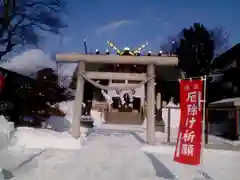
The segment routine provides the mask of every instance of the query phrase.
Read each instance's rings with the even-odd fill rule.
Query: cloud
[[[57,36],[58,40],[60,44],[66,44],[72,41],[72,38],[70,37],[59,35],[61,36]]]
[[[62,41],[65,43],[71,42],[72,40],[72,38],[70,37],[63,37]]]
[[[97,28],[96,31],[97,34],[101,34],[106,32],[111,31],[118,29],[123,26],[128,25],[132,23],[132,21],[128,20],[121,20],[117,21],[111,22],[103,26]]]

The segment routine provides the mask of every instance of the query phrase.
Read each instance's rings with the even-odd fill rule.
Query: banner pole
[[[207,77],[208,76],[204,75],[203,82],[204,83],[203,86],[203,110],[202,114],[203,112],[202,121],[202,133],[201,148],[201,154],[200,158],[201,156],[200,163],[201,167],[203,168],[203,155],[205,140],[205,122],[206,106],[206,91],[207,81]],[[201,174],[202,176],[202,173]]]

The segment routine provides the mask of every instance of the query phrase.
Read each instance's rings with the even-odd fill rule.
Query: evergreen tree
[[[53,70],[49,69],[44,69],[37,73],[37,78],[35,82],[33,84],[29,85],[25,85],[18,88],[16,92],[17,93],[16,98],[16,102],[21,102],[18,107],[18,111],[20,116],[29,116],[33,117],[33,122],[31,122],[31,125],[36,126],[40,126],[42,121],[47,119],[48,118],[52,115],[57,115],[64,116],[64,112],[63,114],[56,106],[54,107],[55,104],[62,101],[66,100],[65,89],[58,86],[57,81],[57,76]],[[24,123],[23,119],[22,121],[18,122],[19,125],[24,124]]]
[[[222,31],[218,29],[210,30],[206,28],[203,24],[198,23],[194,23],[191,27],[185,28],[175,37],[170,37],[167,43],[161,46],[164,51],[170,52],[176,54],[178,58],[179,62],[177,67],[181,73],[182,78],[189,77],[197,77],[205,75],[208,75],[213,72],[212,65],[213,60],[215,56],[215,52],[219,52],[218,49],[223,47],[223,44],[226,44],[227,40]],[[175,88],[172,88],[172,83],[165,86],[167,92],[169,88],[174,89],[176,92],[169,91],[168,95],[170,100],[170,97],[174,97],[176,102],[179,102],[179,83],[175,81]],[[208,83],[208,88],[210,87]]]

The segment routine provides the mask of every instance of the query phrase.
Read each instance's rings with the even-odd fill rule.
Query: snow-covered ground
[[[81,139],[73,139],[69,133],[71,131],[71,127],[73,114],[73,101],[69,101],[67,102],[63,102],[59,104],[59,108],[67,115],[64,117],[59,117],[53,116],[48,119],[45,125],[45,129],[38,129],[23,127],[18,128],[15,133],[12,139],[12,143],[14,143],[15,148],[38,148],[43,149],[47,148],[54,149],[81,149]],[[177,135],[177,131],[179,120],[179,115],[178,109],[172,109],[171,117],[172,121],[171,125],[172,129],[176,129],[176,131],[172,131],[172,138],[175,138]],[[94,126],[99,128],[104,122],[104,117],[101,117],[101,113],[96,110],[92,110],[91,115],[94,120]],[[136,126],[136,130],[143,131],[144,128]],[[165,114],[166,109],[163,109],[163,119],[167,118]],[[88,132],[89,129],[81,128],[81,132]],[[161,137],[161,141],[164,141],[165,136],[160,133]],[[116,127],[114,124],[113,128],[118,129],[122,127],[120,126]],[[122,129],[128,129],[124,125]],[[112,125],[108,125],[108,127],[110,126]]]
[[[13,173],[14,177],[19,180],[31,179],[36,180],[43,180],[54,179],[63,180],[67,179],[71,180],[80,179],[90,180],[98,178],[100,180],[123,180],[156,180],[167,179],[190,180],[200,176],[199,170],[203,171],[205,176],[208,176],[215,180],[239,180],[240,167],[238,163],[240,159],[240,152],[213,150],[204,150],[204,167],[199,167],[189,166],[178,164],[173,161],[174,146],[163,145],[161,141],[155,146],[150,146],[143,144],[145,137],[144,129],[140,126],[108,125],[103,124],[103,117],[100,117],[101,112],[91,111],[97,127],[87,138],[86,142],[82,147],[79,139],[73,139],[68,132],[71,124],[72,110],[73,102],[69,102],[62,102],[59,108],[66,113],[66,117],[62,118],[53,117],[49,119],[47,129],[18,128],[14,134],[10,145],[0,151],[0,166]],[[156,133],[157,139],[164,140],[165,135],[162,133]]]
[[[204,159],[203,160],[203,165],[199,166],[192,166],[180,164],[177,163],[172,160],[173,159],[174,147],[172,146],[163,145],[161,146],[146,146],[142,148],[143,151],[147,151],[147,152],[155,154],[157,158],[161,159],[161,161],[166,167],[170,167],[171,171],[179,178],[177,179],[194,179],[194,177],[200,177],[200,173],[198,172],[202,171],[204,176],[203,180],[204,179],[217,180],[225,180],[223,179],[235,180],[239,179],[240,172],[239,174],[240,169],[238,161],[240,160],[240,152],[227,151],[219,150],[213,150],[205,149],[203,155]]]
[[[32,148],[35,149],[60,149],[75,150],[81,148],[82,139],[75,139],[70,135],[72,119],[72,112],[73,100],[68,102],[63,102],[59,104],[61,110],[67,115],[64,117],[57,117],[53,116],[46,121],[45,129],[37,129],[26,127],[21,127],[17,128],[12,138],[12,146],[16,149]],[[95,127],[100,127],[104,120],[102,116],[101,118],[101,113],[95,110],[91,110],[91,115],[93,118]],[[85,128],[81,128],[81,132],[88,132],[89,130]]]
[[[182,165],[173,161],[174,147],[165,145],[150,146],[142,144],[141,137],[145,135],[140,126],[131,126],[101,125],[101,127],[92,132],[88,138],[84,148],[72,150],[68,149],[35,148],[21,148],[14,146],[9,147],[0,151],[0,166],[12,172],[16,179],[21,180],[29,179],[38,180],[43,180],[54,179],[63,180],[67,179],[74,180],[81,179],[90,180],[94,179],[105,180],[120,180],[124,179],[131,180],[157,180],[172,179],[185,180],[187,179],[192,180],[200,175],[199,171],[203,171],[205,177],[208,176],[215,180],[239,180],[240,167],[238,165],[240,158],[240,152],[213,150],[204,150],[204,167]],[[69,146],[69,141],[62,140]],[[39,142],[39,144],[44,143],[45,142]],[[30,138],[29,141],[34,140]]]
[[[14,123],[10,122],[7,121],[5,117],[1,115],[0,118],[0,150],[6,146],[8,145],[9,141],[13,134],[15,130],[14,127]]]

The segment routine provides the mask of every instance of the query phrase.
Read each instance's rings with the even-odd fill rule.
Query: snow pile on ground
[[[65,64],[61,65],[58,69],[59,80],[60,84],[59,85],[63,87],[69,87],[70,83],[71,83],[73,74],[77,66],[77,64],[76,63],[72,63],[70,64]]]
[[[53,116],[48,119],[45,125],[47,129],[37,129],[26,127],[18,127],[13,137],[13,144],[14,144],[13,148],[17,150],[20,150],[24,148],[50,149],[77,149],[81,148],[81,146],[80,139],[75,139],[69,134],[68,130],[69,130],[72,117],[72,109],[71,111],[72,106],[72,102],[62,102],[64,103],[60,103],[60,108],[65,114],[66,112],[66,116],[64,117]]]
[[[47,121],[47,128],[52,129],[59,132],[69,131],[71,127],[73,116],[73,109],[74,101],[67,101],[65,102],[61,102],[59,105],[59,109],[63,112],[65,113],[65,117],[58,117],[54,116],[50,117]],[[101,116],[101,112],[99,112],[96,110],[91,110],[91,115],[94,121],[94,125],[95,127],[99,127],[105,122],[104,117]]]
[[[80,138],[75,140],[69,133],[71,126],[73,113],[72,108],[73,110],[73,101],[64,102],[60,103],[60,108],[66,115],[65,117],[61,117],[53,116],[48,119],[46,123],[46,129],[37,129],[26,127],[21,127],[17,128],[15,133],[13,137],[13,146],[15,150],[20,150],[24,148],[49,149],[77,149],[81,148],[81,142]],[[104,119],[105,118],[101,117],[101,112],[93,110],[91,114],[94,120],[94,126],[99,127],[104,123]],[[81,129],[81,133],[82,132],[88,131],[88,129]]]
[[[47,129],[51,129],[55,131],[60,132],[69,131],[72,123],[73,111],[72,112],[73,105],[73,101],[69,101],[65,102],[66,101],[59,103],[59,108],[64,114],[65,112],[65,117],[51,116],[46,122],[46,127]]]
[[[34,77],[36,72],[45,68],[50,68],[55,70],[57,69],[56,62],[55,62],[51,59],[50,55],[46,54],[42,51],[38,49],[31,49],[33,50],[29,50],[17,56],[16,56],[9,61],[2,64],[1,63],[1,67],[18,73],[27,76],[35,78]]]
[[[52,116],[49,118],[48,119],[45,124],[45,127],[44,128],[53,130],[59,132],[61,132],[68,131],[70,127],[70,123],[66,117],[67,116],[63,117],[56,116]]]
[[[174,148],[176,147],[167,145],[158,146],[144,145],[144,146],[139,149],[141,150],[149,153],[153,153],[168,154],[174,154]]]
[[[67,132],[60,133],[52,130],[42,129],[37,129],[26,127],[18,127],[13,137],[13,148],[16,150],[20,150],[25,148],[42,149],[67,149],[72,150],[81,148],[80,140],[79,139],[75,139]]]
[[[73,117],[73,109],[74,101],[67,101],[65,102],[61,102],[59,105],[59,109],[63,112],[65,113],[65,117],[59,117],[53,116],[48,119],[46,123],[46,128],[51,129],[55,131],[62,132],[66,131],[70,131],[71,126]],[[91,110],[91,115],[94,121],[93,125],[96,127],[100,127],[105,121],[104,118],[100,112],[96,110]],[[88,133],[88,129],[85,128],[81,128],[81,131],[85,132],[86,130]]]
[[[9,141],[12,136],[12,135],[14,131],[14,124],[11,122],[7,121],[5,117],[2,114],[0,117],[0,149],[1,149],[8,144]]]
[[[59,109],[66,114],[65,118],[68,122],[69,123],[65,123],[68,127],[66,128],[71,128],[69,127],[72,123],[73,115],[73,111],[74,101],[66,101],[68,102],[63,102],[59,104]],[[91,115],[94,121],[94,126],[99,127],[105,122],[103,115],[99,111],[95,110],[91,110]]]
[[[146,130],[147,128],[147,117],[144,117],[144,119],[142,123],[141,127]]]
[[[152,153],[167,154],[174,155],[175,150],[175,146],[168,145],[164,145],[160,144],[162,145],[151,146],[153,145],[145,145],[140,148],[140,150],[150,153]],[[240,152],[238,151],[225,150],[217,149],[207,149],[205,147],[203,153],[205,154],[209,154],[209,153],[213,154],[224,155],[228,155],[230,156],[234,155],[238,157],[240,157]]]
[[[105,123],[104,115],[99,111],[95,110],[91,110],[91,115],[94,121],[93,126],[94,124],[94,127],[100,128],[102,125],[103,124]]]
[[[240,146],[240,141],[238,140],[232,140],[226,139],[222,137],[217,136],[209,134],[208,137],[209,144],[214,143],[224,144],[228,144],[233,146],[238,147]]]

